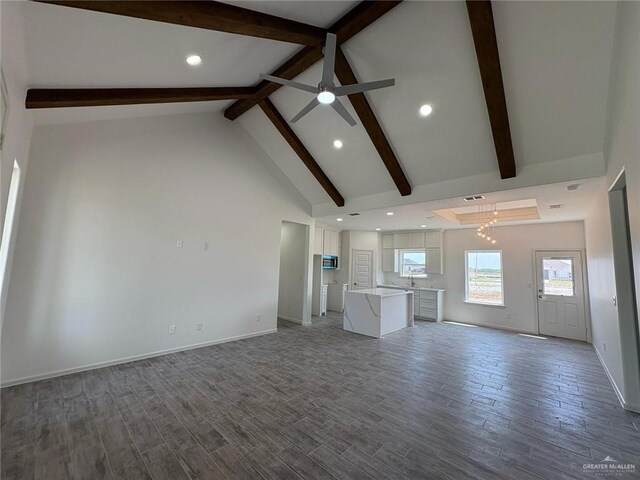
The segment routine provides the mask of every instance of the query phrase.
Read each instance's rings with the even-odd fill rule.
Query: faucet
[[[410,271],[409,275],[409,279],[410,285],[411,287],[415,287],[415,282],[413,276],[413,275]]]

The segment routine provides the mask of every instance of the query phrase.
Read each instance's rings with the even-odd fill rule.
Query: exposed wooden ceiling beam
[[[511,178],[516,176],[516,167],[513,149],[505,95],[492,9],[490,1],[482,0],[475,0],[466,2],[481,77],[490,121],[501,178]]]
[[[113,14],[161,22],[262,38],[306,45],[317,45],[323,42],[325,35],[324,29],[299,22],[215,1],[145,1],[111,0],[107,1],[97,0],[82,1],[66,0],[34,0],[39,2]]]
[[[43,108],[76,107],[124,105],[169,103],[226,100],[245,98],[249,98],[255,91],[254,87],[214,87],[210,88],[118,88],[96,89],[28,89],[25,103],[26,109]]]
[[[349,95],[349,99],[356,112],[388,171],[402,196],[406,196],[411,194],[412,188],[378,120],[364,93],[356,93],[358,94]],[[342,85],[348,85],[358,83],[358,80],[343,52],[341,48],[337,48],[336,54],[335,71],[337,77]]]
[[[261,108],[287,142],[336,204],[337,206],[342,207],[345,203],[344,199],[313,157],[290,127],[288,123],[282,116],[270,100],[265,98],[258,104]]]
[[[401,2],[397,1],[363,1],[356,6],[330,27],[328,31],[336,34],[338,45],[345,42],[374,22]],[[315,47],[305,47],[270,74],[272,75],[291,80],[323,58],[322,46]],[[256,86],[256,94],[251,98],[235,102],[225,110],[224,114],[227,119],[234,120],[280,88],[281,85],[266,81],[261,81]]]

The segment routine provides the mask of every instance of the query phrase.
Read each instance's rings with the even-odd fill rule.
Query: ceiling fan
[[[334,86],[334,72],[337,43],[335,34],[327,33],[324,51],[322,78],[317,87],[261,73],[261,78],[269,81],[315,94],[317,96],[290,120],[293,124],[320,104],[330,105],[340,116],[352,126],[357,123],[337,97],[383,88],[395,85],[395,79],[390,79],[339,86]]]

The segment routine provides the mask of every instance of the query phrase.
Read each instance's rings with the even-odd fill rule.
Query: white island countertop
[[[409,292],[403,290],[388,288],[378,287],[378,288],[355,290],[350,290],[347,292],[351,294],[356,293],[368,295],[374,295],[384,297],[401,295],[405,295]]]
[[[440,292],[441,291],[443,292],[447,290],[438,288],[420,287],[402,286],[400,285],[379,285],[378,288],[387,289],[391,289],[414,290],[419,290]]]

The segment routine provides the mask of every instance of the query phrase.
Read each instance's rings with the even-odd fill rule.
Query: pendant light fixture
[[[486,240],[491,244],[494,245],[498,242],[495,237],[494,226],[498,221],[498,213],[496,204],[491,205],[478,206],[478,218],[480,221],[480,225],[477,229],[477,236]]]

